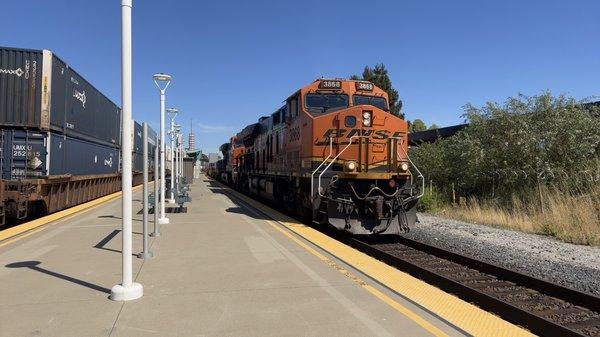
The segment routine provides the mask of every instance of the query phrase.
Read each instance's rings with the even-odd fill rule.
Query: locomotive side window
[[[345,108],[349,106],[349,100],[347,95],[343,94],[319,94],[311,93],[306,95],[305,99],[306,101],[306,108],[311,112],[322,113],[329,112]]]
[[[353,105],[371,105],[381,109],[385,111],[388,111],[388,107],[385,98],[381,97],[370,96],[362,95],[353,95]]]

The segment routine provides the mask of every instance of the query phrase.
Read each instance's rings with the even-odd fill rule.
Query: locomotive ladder
[[[390,138],[396,140],[396,158],[399,156],[398,149],[402,150],[403,154],[404,154],[411,165],[414,168],[418,175],[417,177],[421,180],[421,185],[422,185],[420,193],[418,196],[412,196],[403,201],[407,202],[414,199],[420,199],[424,195],[425,189],[425,180],[423,175],[421,172],[411,159],[408,154],[403,148],[402,144],[404,140],[399,137],[392,137]],[[411,195],[412,195],[413,177],[411,173],[410,177],[411,181]],[[400,144],[397,144],[399,140]]]
[[[318,177],[318,187],[317,191],[320,197],[325,197],[322,193],[322,188],[321,183],[323,174],[329,169],[342,153],[346,151],[353,143],[353,139],[359,136],[352,136],[349,140],[347,145],[340,151],[338,153],[320,173]],[[314,176],[319,170],[331,157],[333,153],[333,140],[330,136],[329,154],[317,168],[312,172],[311,177],[311,198],[314,198]]]

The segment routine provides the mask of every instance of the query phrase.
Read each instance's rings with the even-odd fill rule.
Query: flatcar
[[[285,104],[270,115],[261,117],[258,122],[247,126],[220,147],[223,157],[211,174],[238,189],[273,201],[283,208],[311,218],[315,222],[331,225],[338,229],[357,235],[399,235],[408,231],[416,220],[416,205],[423,192],[423,177],[408,156],[408,126],[406,121],[390,113],[387,93],[370,82],[340,79],[319,79],[296,91],[285,100]]]

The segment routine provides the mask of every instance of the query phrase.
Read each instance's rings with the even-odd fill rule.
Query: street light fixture
[[[173,204],[175,201],[174,196],[175,176],[174,172],[175,164],[175,154],[174,147],[175,141],[174,136],[175,138],[174,131],[174,120],[179,111],[175,108],[170,108],[166,109],[171,121],[169,134],[171,141],[171,171],[170,173],[171,177],[171,181],[170,196],[168,202]]]
[[[158,220],[159,224],[169,224],[169,219],[165,215],[165,140],[164,130],[165,108],[165,93],[171,81],[171,76],[163,73],[158,73],[153,76],[154,81],[160,92],[160,179],[161,183],[160,192],[160,216]]]

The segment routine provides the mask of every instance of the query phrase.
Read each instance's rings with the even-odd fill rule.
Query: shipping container
[[[48,132],[38,132],[14,129],[14,130],[9,129],[0,131],[0,139],[2,152],[1,157],[2,175],[2,179],[11,180],[38,178],[48,175],[49,166],[47,144],[48,146]]]
[[[0,47],[0,122],[2,125],[13,126],[32,127],[46,129],[48,128],[48,117],[41,107],[42,99],[42,65],[44,57],[42,52],[33,50],[5,48]]]
[[[134,120],[133,125],[133,131],[132,129],[133,140],[132,144],[134,153],[142,153],[143,149],[142,147],[143,145],[143,125]]]
[[[39,178],[47,176],[66,175],[92,175],[118,173],[119,152],[116,148],[78,139],[53,132],[43,132],[15,129],[4,129],[0,132],[2,179],[13,180]]]
[[[72,68],[48,50],[35,50],[0,47],[0,126],[62,132],[72,137],[115,147],[119,145],[120,125],[120,109]]]
[[[53,133],[50,133],[50,149],[49,153],[50,165],[49,175],[61,175],[65,174],[76,175],[97,175],[102,174],[117,173],[119,170],[118,164],[120,155],[119,150],[113,147],[99,144]],[[62,148],[62,150],[55,151],[56,148]]]
[[[133,163],[133,171],[139,172],[143,172],[143,125],[135,121],[134,120],[133,127],[133,131],[132,135],[133,139],[132,157]],[[157,135],[155,131],[148,125],[148,153],[149,171],[153,171],[154,167],[154,157],[156,149]]]

